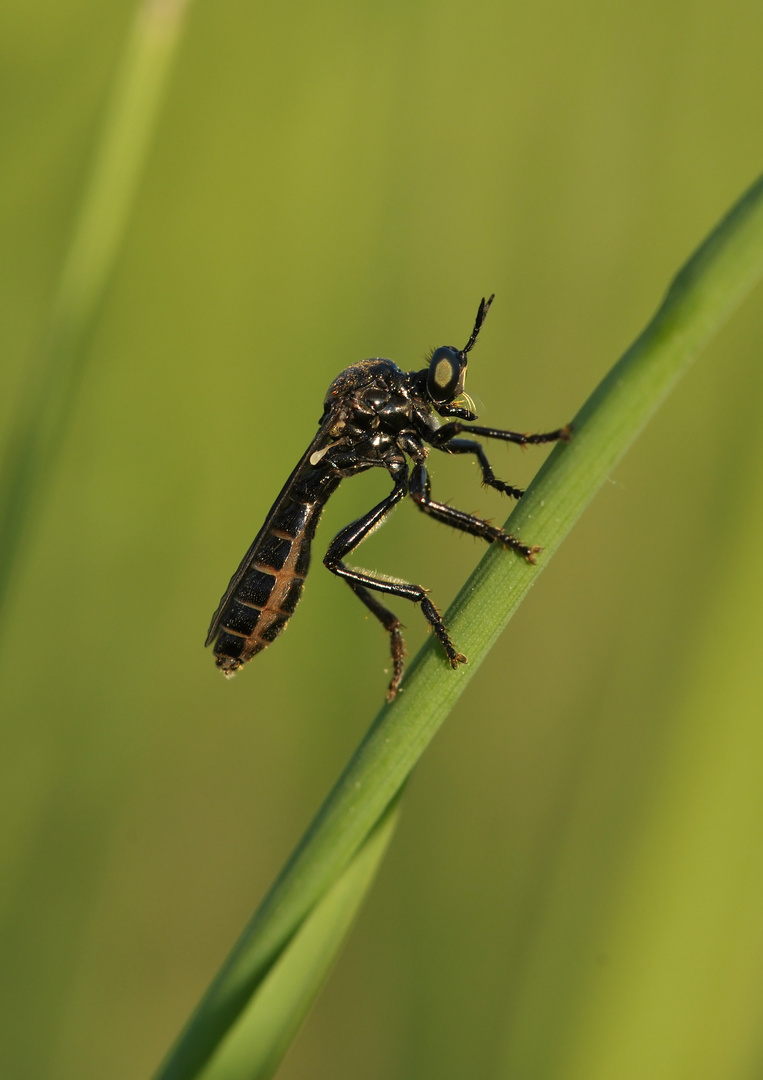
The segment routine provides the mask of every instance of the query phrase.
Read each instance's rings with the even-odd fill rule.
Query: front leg
[[[466,424],[456,421],[444,425],[435,432],[430,439],[431,444],[438,448],[442,448],[451,440],[463,432],[513,443],[523,446],[530,445],[544,444],[559,441],[568,441],[572,434],[572,425],[570,424],[551,432],[539,434],[527,434]]]

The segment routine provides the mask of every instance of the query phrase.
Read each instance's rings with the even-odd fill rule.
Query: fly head
[[[494,297],[492,294],[489,299],[483,298],[480,303],[473,331],[466,345],[460,350],[452,346],[443,346],[436,349],[431,358],[426,378],[426,387],[428,395],[436,406],[451,403],[463,393],[467,364],[467,354],[474,346]]]

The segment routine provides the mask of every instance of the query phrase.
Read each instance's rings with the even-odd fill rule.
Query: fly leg
[[[451,438],[442,446],[436,447],[450,454],[459,454],[474,453],[477,457],[481,468],[484,485],[485,484],[515,499],[521,498],[524,493],[523,489],[516,488],[496,478],[484,449],[480,443],[475,440],[471,440],[456,438]]]
[[[463,432],[513,443],[521,446],[543,444],[560,441],[569,441],[573,430],[571,424],[551,432],[538,434],[527,434],[472,425],[457,421],[442,425],[430,439],[431,444],[440,449],[445,449],[456,436]]]
[[[342,560],[381,523],[394,506],[408,493],[408,468],[400,461],[392,470],[396,484],[389,496],[365,515],[348,526],[334,538],[324,558],[324,564],[330,571],[343,578],[390,634],[390,645],[393,664],[393,674],[387,692],[387,699],[391,701],[396,695],[403,673],[403,658],[405,650],[400,621],[371,594],[369,590],[407,599],[418,604],[441,644],[452,667],[456,668],[461,663],[466,663],[466,657],[455,649],[439,614],[423,587],[410,583],[383,578],[362,570],[350,568]]]
[[[384,628],[390,634],[390,648],[393,666],[393,672],[386,695],[388,701],[392,701],[396,694],[403,676],[406,648],[402,633],[402,624],[395,614],[383,605],[362,585],[358,581],[345,577],[348,585],[373,614],[378,618]]]
[[[542,549],[525,545],[518,539],[482,519],[442,503],[432,501],[430,493],[430,481],[424,462],[419,462],[414,466],[410,483],[410,494],[420,509],[437,520],[472,535],[480,537],[490,543],[497,542],[521,556],[529,563],[535,563],[535,556]]]

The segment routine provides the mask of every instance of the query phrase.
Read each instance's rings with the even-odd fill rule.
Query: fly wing
[[[214,642],[226,607],[233,594],[252,564],[256,560],[260,543],[269,531],[272,520],[288,496],[293,484],[301,474],[311,467],[311,458],[331,442],[330,430],[335,422],[339,405],[335,405],[324,418],[315,436],[285,484],[270,510],[261,528],[232,578],[213,616],[207,636],[205,645],[209,646]]]

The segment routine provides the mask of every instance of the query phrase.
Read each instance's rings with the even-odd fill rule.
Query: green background
[[[384,698],[387,643],[354,596],[319,565],[329,538],[389,489],[388,477],[369,474],[343,486],[326,511],[303,604],[283,640],[227,684],[201,648],[211,612],[279,488],[314,432],[326,387],[341,368],[369,354],[419,368],[432,346],[466,341],[480,295],[497,295],[466,384],[485,424],[542,431],[566,421],[652,313],[674,271],[761,168],[763,7],[741,0],[639,4],[296,3],[282,9],[196,0],[190,13],[120,258],[87,349],[87,368],[41,511],[29,531],[0,634],[1,1073],[16,1080],[147,1077],[156,1066]],[[357,929],[280,1075],[407,1079],[480,1076],[551,1080],[755,1078],[763,1071],[763,633],[761,408],[763,327],[759,291],[746,303],[618,468],[470,686],[409,785],[402,825]],[[0,13],[2,160],[0,172],[0,425],[10,426],[42,337],[134,5],[6,0]],[[482,553],[479,544],[422,518],[410,503],[362,547],[358,563],[426,584],[444,608]],[[435,495],[500,522],[509,508],[481,486],[474,462],[443,458],[432,465]],[[526,484],[543,455],[495,445],[490,453],[499,477]],[[421,614],[400,604],[411,652],[425,637]]]

